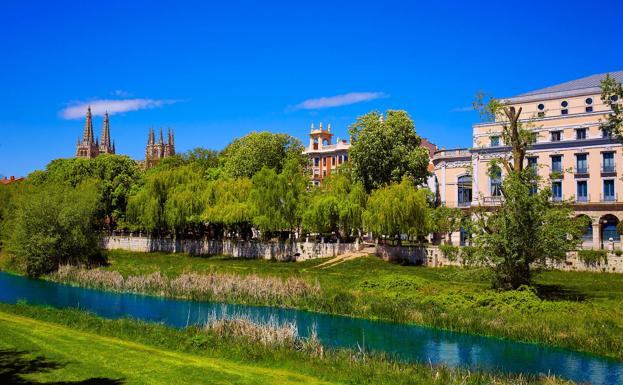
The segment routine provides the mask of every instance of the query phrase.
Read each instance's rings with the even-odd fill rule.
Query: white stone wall
[[[107,236],[102,238],[102,248],[110,250],[118,249],[141,252],[154,252],[185,253],[197,255],[223,255],[242,258],[258,258],[284,260],[294,260],[298,261],[316,258],[332,257],[342,254],[358,250],[359,245],[355,243],[319,243],[305,242],[283,243],[272,243],[256,241],[212,240],[199,239],[201,240],[183,239],[139,237],[135,236]]]
[[[449,260],[439,248],[435,246],[424,247],[412,246],[389,246],[377,245],[376,254],[383,259],[389,261],[404,260],[416,265],[421,265],[431,267],[456,266],[462,266],[463,262],[460,257],[453,261]],[[614,253],[609,253],[607,257],[607,263],[602,262],[594,264],[587,264],[579,258],[577,252],[569,252],[566,262],[554,263],[550,263],[549,266],[555,269],[566,271],[585,271],[600,272],[623,273],[623,255],[618,256]]]

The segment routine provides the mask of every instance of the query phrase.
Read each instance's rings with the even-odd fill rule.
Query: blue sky
[[[465,111],[479,89],[501,98],[588,75],[623,69],[623,44],[619,36],[623,2],[608,0],[592,3],[584,1],[467,2],[367,1],[215,2],[99,1],[1,1],[0,7],[0,175],[23,175],[45,166],[52,159],[72,156],[84,123],[80,107],[91,102],[97,110],[111,109],[111,133],[119,152],[142,160],[149,126],[174,127],[178,152],[199,146],[221,150],[231,140],[254,130],[285,132],[300,138],[306,144],[310,123],[330,123],[336,134],[346,138],[348,125],[360,115],[372,110],[405,109],[413,117],[418,133],[442,147],[468,146],[471,142],[471,125],[480,119],[474,111]],[[100,115],[93,120],[98,136],[103,122]]]

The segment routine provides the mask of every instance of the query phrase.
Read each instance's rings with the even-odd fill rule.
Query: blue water
[[[314,328],[320,340],[325,346],[356,348],[363,345],[368,350],[388,353],[404,361],[443,364],[447,366],[530,374],[552,374],[575,381],[601,385],[623,385],[623,362],[593,355],[537,345],[439,330],[417,326],[323,314],[287,309],[181,300],[130,294],[124,294],[81,288],[45,281],[31,279],[0,272],[0,302],[15,303],[19,300],[61,308],[68,307],[79,307],[106,318],[130,317],[151,322],[160,322],[175,327],[205,323],[207,318],[237,315],[243,315],[257,322],[294,322],[304,337]]]

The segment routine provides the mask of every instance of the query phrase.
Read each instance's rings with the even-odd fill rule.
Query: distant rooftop
[[[589,93],[600,92],[600,83],[608,73],[602,73],[562,83],[522,94],[509,98],[510,102],[524,102],[541,99],[548,99]],[[619,82],[623,82],[623,71],[618,71],[609,73],[612,77]]]

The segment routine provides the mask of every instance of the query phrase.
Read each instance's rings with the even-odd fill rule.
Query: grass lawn
[[[219,337],[197,328],[177,329],[130,320],[105,320],[78,310],[66,309],[62,310],[20,304],[16,305],[0,305],[0,384],[89,384],[110,385],[133,384],[402,384],[526,385],[531,384],[557,385],[569,383],[550,378],[533,379],[527,378],[511,378],[424,365],[409,365],[395,364],[376,357],[359,358],[348,352],[327,352],[323,358],[284,348],[271,348],[237,339]]]
[[[244,275],[251,274],[284,277],[297,276],[320,284],[323,296],[319,300],[297,304],[299,308],[323,312],[417,323],[453,330],[498,336],[565,347],[623,359],[623,275],[599,273],[544,271],[536,276],[538,292],[526,291],[502,293],[491,290],[486,269],[432,268],[400,265],[386,262],[374,257],[367,257],[345,262],[326,268],[315,267],[327,259],[290,263],[261,260],[247,260],[222,257],[200,257],[176,254],[112,251],[107,254],[110,265],[103,269],[118,271],[124,276],[145,274],[157,271],[171,277],[187,272],[224,272]]]

